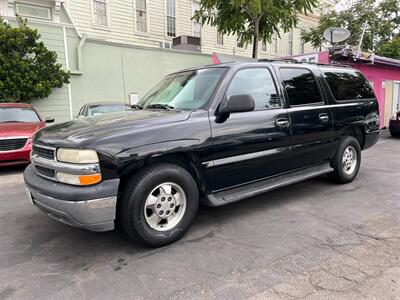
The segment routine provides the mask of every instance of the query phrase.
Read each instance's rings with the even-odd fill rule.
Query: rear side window
[[[339,101],[351,100],[360,99],[366,99],[375,98],[373,90],[370,84],[364,77],[360,72],[353,70],[326,68],[321,68],[325,79],[326,80],[335,99]]]
[[[251,68],[240,70],[235,74],[227,90],[226,94],[228,98],[235,95],[246,94],[251,95],[255,102],[255,110],[260,110],[274,108],[278,108],[281,106],[275,85],[274,81],[268,69],[264,68]]]
[[[316,80],[310,70],[301,68],[281,68],[280,71],[281,78],[288,95],[290,103],[290,105],[294,106],[299,105],[304,105],[316,103],[321,103],[322,99]]]

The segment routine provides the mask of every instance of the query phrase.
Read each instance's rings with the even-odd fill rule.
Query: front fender
[[[133,170],[141,167],[145,164],[148,159],[170,154],[187,153],[192,152],[201,147],[199,139],[187,138],[189,139],[181,139],[164,141],[162,142],[152,143],[128,149],[124,150],[117,154],[117,162],[119,169],[119,173],[122,174],[129,172]]]

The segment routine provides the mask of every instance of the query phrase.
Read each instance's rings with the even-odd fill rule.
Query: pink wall
[[[329,55],[328,51],[323,51],[325,52],[318,52],[318,63],[325,64],[329,64],[330,62]]]

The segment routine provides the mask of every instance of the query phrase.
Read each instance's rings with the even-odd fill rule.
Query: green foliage
[[[49,51],[41,41],[39,41],[40,35],[37,30],[29,28],[24,20],[18,18],[19,27],[14,27],[0,19],[0,100],[3,102],[19,102],[28,101],[34,98],[43,98],[48,96],[55,87],[61,87],[65,83],[69,83],[69,73],[62,70],[62,65],[57,63],[57,54],[53,51]]]
[[[258,42],[261,40],[265,42],[270,42],[274,32],[279,33],[280,29],[287,32],[297,25],[298,19],[297,14],[300,13],[306,14],[316,7],[318,0],[202,0],[200,10],[195,12],[194,18],[202,23],[217,27],[220,32],[224,34],[233,34],[237,35],[240,42],[245,45],[253,42],[253,58],[257,58],[258,52]]]
[[[359,42],[365,23],[367,23],[367,28],[362,45],[363,50],[374,49],[378,55],[386,55],[390,54],[390,57],[399,58],[397,49],[388,49],[399,45],[392,41],[398,37],[400,26],[400,0],[385,0],[381,1],[369,0],[357,1],[354,4],[341,11],[331,11],[326,13],[321,16],[319,26],[302,32],[302,37],[303,41],[311,43],[315,48],[319,48],[324,44],[323,35],[324,30],[330,27],[343,27],[348,29],[351,33],[351,37],[345,42],[354,46],[358,46]]]
[[[381,43],[380,44],[378,49],[377,50],[378,54],[383,56],[388,57],[400,59],[400,37],[396,37],[389,41],[385,41]]]

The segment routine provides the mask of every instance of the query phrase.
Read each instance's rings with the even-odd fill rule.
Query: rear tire
[[[179,240],[188,230],[192,224],[196,216],[199,204],[199,195],[197,185],[190,173],[183,168],[169,163],[162,163],[149,166],[135,174],[126,184],[119,201],[121,201],[118,212],[122,227],[129,237],[140,244],[152,247],[158,247],[166,245]]]
[[[331,166],[335,169],[333,172],[329,174],[329,177],[338,183],[344,184],[352,182],[358,174],[361,162],[361,148],[357,139],[350,136],[343,139],[335,155],[335,156],[331,162]]]
[[[391,136],[394,137],[400,137],[400,134],[397,133],[393,131],[390,131]]]

